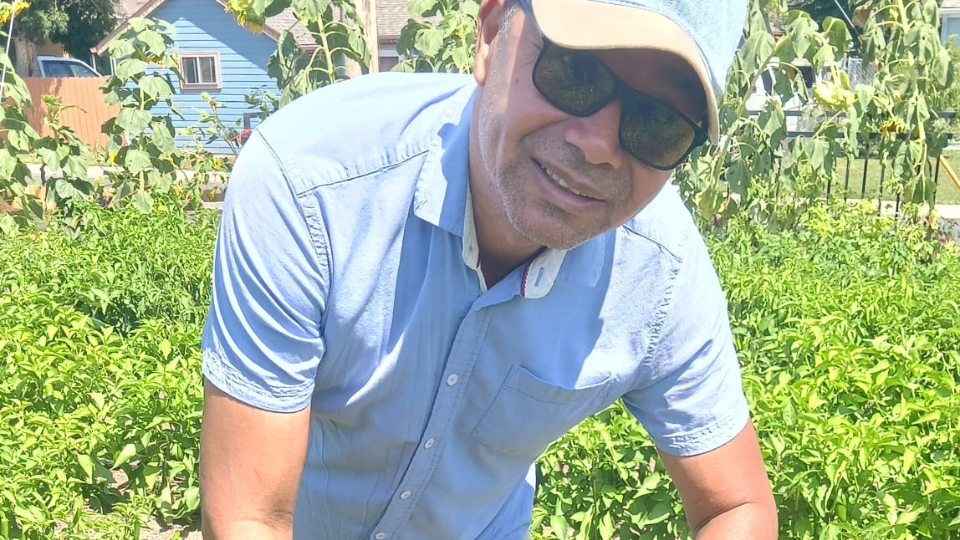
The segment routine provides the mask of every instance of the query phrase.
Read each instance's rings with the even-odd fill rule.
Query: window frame
[[[217,90],[222,89],[223,79],[219,52],[184,52],[179,55],[179,63],[181,74],[183,75],[180,79],[180,86],[182,90]],[[212,83],[206,82],[191,83],[187,82],[184,67],[184,61],[188,58],[197,58],[198,78],[200,74],[200,67],[199,63],[201,58],[213,58],[216,81]]]

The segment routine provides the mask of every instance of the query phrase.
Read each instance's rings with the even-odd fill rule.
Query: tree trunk
[[[17,74],[22,77],[34,77],[39,75],[36,71],[37,48],[35,44],[30,41],[14,35],[13,39],[16,56],[14,66]]]

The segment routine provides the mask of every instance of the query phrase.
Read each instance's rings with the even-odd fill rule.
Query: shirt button
[[[447,385],[452,386],[458,383],[459,377],[457,374],[451,374],[447,379],[446,381]]]
[[[375,534],[374,537],[377,540],[383,540],[387,537],[386,533],[380,532],[379,532]]]
[[[405,499],[409,498],[412,494],[412,492],[410,491],[405,491],[400,494],[400,499]]]
[[[428,439],[424,444],[424,448],[427,449],[431,448],[435,443],[435,440],[433,439]]]

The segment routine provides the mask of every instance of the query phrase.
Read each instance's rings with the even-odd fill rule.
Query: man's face
[[[481,25],[494,25],[500,28],[486,49],[482,45],[478,51],[476,76],[480,86],[471,159],[472,187],[481,194],[496,199],[501,215],[509,223],[514,242],[568,250],[601,233],[621,225],[646,205],[668,181],[670,172],[657,170],[641,163],[620,147],[618,134],[621,106],[616,99],[588,118],[565,114],[548,103],[532,84],[532,71],[543,44],[532,18],[521,9],[514,9],[507,16],[513,19],[499,27],[499,21],[483,21],[484,14],[503,17],[502,11],[481,11]],[[697,76],[685,62],[670,54],[647,50],[608,50],[595,53],[627,86],[670,103],[689,118],[699,121],[707,107]]]

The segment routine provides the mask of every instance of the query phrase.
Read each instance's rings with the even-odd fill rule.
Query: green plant
[[[275,79],[281,92],[279,103],[283,105],[319,87],[349,78],[351,74],[345,67],[346,62],[354,62],[358,66],[355,75],[368,71],[369,51],[366,45],[362,23],[355,5],[349,0],[229,0],[227,8],[236,15],[238,21],[256,32],[260,32],[267,18],[278,14],[287,9],[291,9],[299,22],[307,28],[318,46],[302,47],[288,29],[281,32],[277,41],[278,45],[268,64],[268,74]]]
[[[231,154],[236,158],[242,145],[251,132],[244,127],[244,122],[243,118],[238,118],[230,125],[224,122],[221,116],[221,111],[224,105],[211,97],[207,92],[203,92],[200,97],[209,104],[210,110],[200,110],[200,121],[198,126],[192,126],[185,130],[185,134],[194,136],[196,149],[200,150],[218,141],[226,145]],[[266,91],[261,87],[244,96],[244,101],[248,109],[254,112],[243,115],[262,122],[279,107],[279,101],[273,92]]]
[[[132,207],[118,210],[87,207],[88,223],[81,236],[67,236],[65,227],[54,226],[42,231],[26,228],[0,241],[0,379],[0,506],[0,538],[34,539],[138,538],[141,524],[152,514],[163,521],[194,519],[199,504],[196,467],[201,395],[199,334],[209,295],[210,250],[216,230],[216,214],[202,210],[189,215],[173,203],[168,210],[144,215]]]
[[[71,107],[62,106],[57,96],[42,96],[47,112],[44,122],[52,130],[52,135],[35,139],[33,147],[41,163],[40,174],[40,184],[46,192],[46,203],[48,207],[53,208],[75,201],[84,201],[89,199],[94,190],[94,183],[88,178],[87,162],[91,154],[86,144],[80,140],[72,129],[62,124],[60,117],[61,112]]]
[[[5,52],[0,55],[0,68],[6,68],[7,78],[0,82],[5,100],[0,106],[0,151],[0,197],[2,209],[0,216],[0,231],[6,234],[10,234],[20,227],[32,223],[36,216],[43,214],[43,204],[35,195],[27,194],[27,187],[32,181],[24,156],[30,152],[35,140],[39,138],[39,134],[30,126],[24,113],[25,109],[32,106],[29,92],[24,83],[14,72],[10,59]]]
[[[874,215],[872,204],[853,208],[840,205],[811,207],[794,231],[775,234],[739,220],[724,237],[713,239],[713,253],[729,294],[731,321],[744,366],[745,386],[753,408],[781,512],[782,530],[791,538],[952,538],[960,527],[960,494],[953,487],[960,472],[960,461],[953,452],[958,432],[948,426],[960,411],[956,390],[960,382],[960,333],[953,322],[958,314],[957,246],[927,237],[925,227]]]
[[[780,515],[780,539],[906,540],[954,538],[960,533],[960,459],[955,450],[960,439],[955,420],[960,414],[960,327],[960,251],[953,242],[928,238],[925,226],[876,214],[873,204],[820,203],[811,205],[792,230],[774,233],[745,213],[734,216],[724,229],[707,231],[706,238],[728,297],[731,325],[743,367],[744,387],[758,432]],[[532,530],[535,538],[673,539],[689,537],[674,490],[649,439],[620,403],[586,421],[550,448],[539,460],[541,476]]]
[[[468,73],[472,71],[474,55],[479,2],[475,0],[419,0],[408,4],[408,12],[412,17],[402,30],[397,46],[398,53],[407,57],[394,68],[399,71],[419,71]]]
[[[108,162],[119,165],[120,169],[110,174],[113,192],[109,203],[113,208],[128,202],[142,212],[149,212],[154,206],[153,193],[169,193],[179,179],[182,156],[174,141],[176,132],[169,114],[153,114],[152,109],[162,102],[172,114],[182,117],[172,99],[174,88],[169,76],[170,71],[180,77],[176,54],[172,53],[174,27],[168,23],[132,17],[128,33],[110,44],[110,55],[118,61],[115,72],[104,87],[108,103],[121,105],[119,116],[104,123],[103,132],[110,136],[107,148]],[[148,69],[151,63],[163,69]]]
[[[944,105],[944,96],[953,79],[952,65],[937,36],[937,3],[932,0],[883,0],[874,6],[860,42],[864,62],[878,66],[874,81],[851,88],[848,75],[837,66],[849,47],[851,37],[844,22],[826,16],[821,29],[805,12],[788,11],[783,1],[756,0],[751,2],[744,44],[737,53],[720,108],[722,143],[694,153],[689,166],[678,170],[676,177],[686,198],[706,223],[720,225],[742,209],[776,230],[793,228],[809,203],[823,197],[827,181],[837,185],[841,173],[835,165],[838,157],[855,158],[866,152],[874,152],[898,191],[910,202],[933,202],[932,157],[937,157],[946,144],[945,127],[932,113]],[[778,73],[774,90],[779,98],[768,100],[758,115],[749,114],[744,105],[762,69],[774,64]],[[805,120],[813,125],[814,135],[789,138],[782,103],[790,99],[799,100],[805,107]],[[766,12],[770,10],[786,12],[787,34],[775,40],[769,32]],[[809,91],[797,76],[799,63],[808,64],[824,76]],[[867,137],[870,132],[879,136],[874,140]]]
[[[89,55],[89,49],[116,27],[115,4],[108,0],[83,0],[68,2],[57,2],[53,0],[32,0],[30,9],[24,12],[19,18],[15,32],[15,36],[39,45],[49,41],[62,44],[67,52],[77,57],[85,57]]]
[[[227,125],[221,118],[220,111],[223,105],[210,96],[208,92],[201,92],[201,99],[209,105],[209,110],[199,110],[200,117],[198,126],[189,126],[183,133],[194,137],[194,146],[199,149],[219,141],[224,144],[234,157],[238,155],[241,144],[240,137],[240,127],[242,120],[238,119],[234,125]]]
[[[678,495],[658,458],[655,446],[637,425],[622,403],[618,403],[588,419],[548,449],[538,461],[541,478],[531,528],[536,539],[555,538],[565,540],[656,538],[674,538],[689,535],[689,526],[679,517],[682,507]]]

